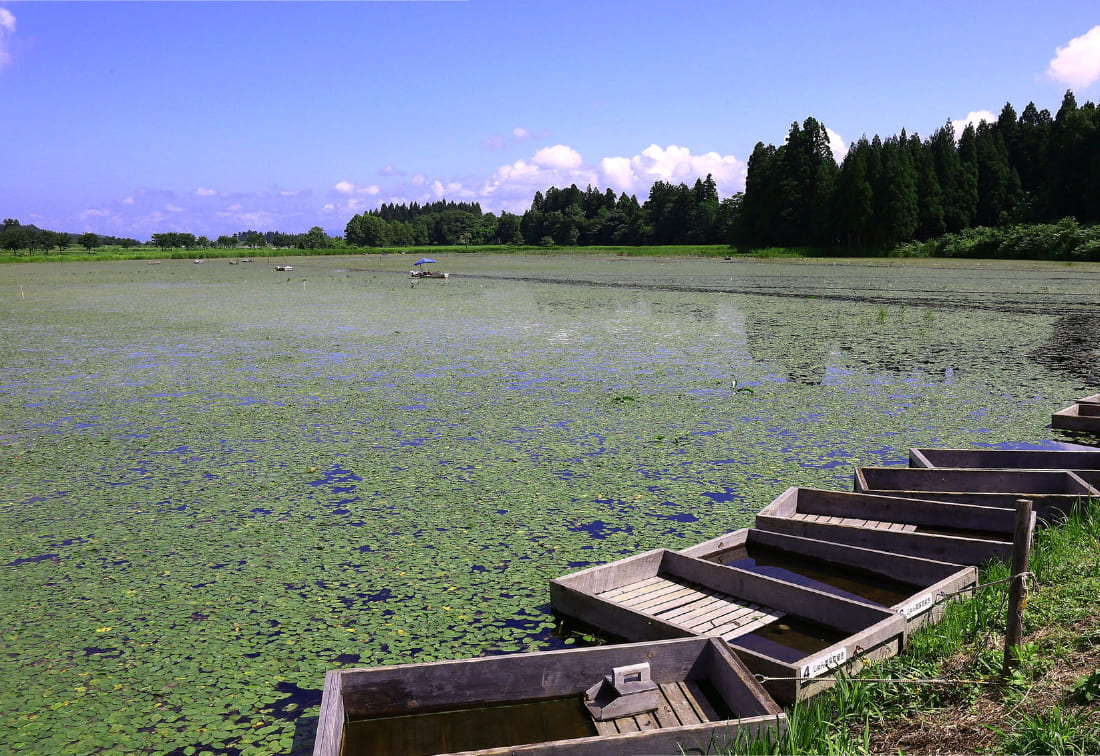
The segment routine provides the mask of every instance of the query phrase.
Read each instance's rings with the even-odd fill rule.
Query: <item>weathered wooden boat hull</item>
[[[1054,520],[1073,510],[1087,497],[1100,495],[1099,491],[1075,473],[1061,470],[1006,470],[935,468],[868,467],[855,470],[854,490],[858,492],[936,501],[941,501],[995,508],[1014,509],[1019,498],[1032,499],[1034,511],[1040,521]]]
[[[992,559],[1007,559],[1011,556],[1014,527],[1014,511],[1002,509],[899,497],[792,487],[759,512],[756,519],[757,529],[963,565],[981,565]]]
[[[737,530],[680,551],[683,555],[723,564],[739,561],[754,547],[781,552],[791,557],[790,566],[783,569],[794,572],[817,589],[883,605],[904,615],[909,632],[940,619],[948,602],[972,591],[977,582],[977,570],[972,567],[832,542],[754,529]],[[894,584],[908,593],[889,605],[873,600],[881,591],[861,590],[861,586],[870,586]],[[823,574],[830,571],[840,574],[843,578],[826,584]],[[808,569],[799,569],[799,563],[808,563]],[[775,576],[783,579],[782,572],[775,570]]]
[[[1100,402],[1082,401],[1051,414],[1051,426],[1058,429],[1081,432],[1100,435]]]
[[[394,745],[400,734],[392,742],[354,743],[353,722],[377,718],[406,717],[392,725],[409,727],[407,715],[577,696],[579,701],[586,689],[616,668],[648,662],[653,681],[660,685],[659,707],[653,712],[590,724],[591,736],[533,743],[507,744],[464,753],[572,756],[599,756],[610,754],[708,752],[740,735],[769,734],[778,738],[786,729],[786,716],[723,640],[716,638],[693,638],[670,641],[488,657],[455,661],[330,671],[326,677],[313,756],[337,756],[355,753],[384,753],[400,756]]]
[[[658,549],[555,579],[550,585],[552,611],[613,635],[632,641],[714,634],[726,639],[752,672],[766,676],[765,687],[778,701],[791,702],[811,696],[833,684],[832,678],[820,676],[838,665],[855,672],[867,661],[895,656],[904,644],[906,624],[903,616],[889,610],[780,580]],[[807,621],[830,631],[831,641],[807,651],[795,651],[774,641],[775,633],[792,632],[791,639]]]
[[[1084,470],[1100,470],[1100,449],[1044,450],[957,449],[910,448],[909,453],[909,467],[915,468],[1017,469],[1036,470],[1067,470],[1076,472]]]

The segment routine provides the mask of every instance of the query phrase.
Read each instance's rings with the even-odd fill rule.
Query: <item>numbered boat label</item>
[[[841,665],[847,660],[847,653],[846,648],[843,647],[826,656],[820,657],[802,665],[801,670],[801,678],[810,678],[815,677]]]
[[[931,608],[934,602],[932,593],[922,595],[913,601],[901,607],[900,612],[907,620]]]

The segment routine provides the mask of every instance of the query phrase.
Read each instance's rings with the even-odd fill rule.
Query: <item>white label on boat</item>
[[[847,660],[847,652],[845,647],[841,647],[829,655],[815,659],[802,665],[801,672],[801,678],[811,678],[822,674],[830,669],[840,666]]]
[[[907,620],[931,608],[933,604],[933,596],[929,593],[921,596],[900,608],[900,612]]]

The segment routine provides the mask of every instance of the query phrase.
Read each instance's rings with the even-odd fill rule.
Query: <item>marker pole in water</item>
[[[1023,612],[1027,601],[1027,580],[1026,575],[1032,536],[1031,524],[1032,502],[1028,499],[1018,499],[1016,505],[1015,525],[1008,606],[1006,625],[1004,659],[1002,673],[1006,678],[1016,662],[1013,651],[1019,644],[1022,637]]]

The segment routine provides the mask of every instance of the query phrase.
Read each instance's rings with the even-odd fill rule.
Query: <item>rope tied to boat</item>
[[[938,685],[966,683],[970,684],[989,685],[1000,684],[1000,679],[972,679],[950,676],[939,678],[910,678],[888,677],[883,678],[861,677],[849,678],[852,682],[884,684],[897,683]],[[1018,580],[1028,581],[1038,592],[1041,585],[1032,571],[1025,571],[1002,579],[977,584],[952,592],[939,592],[933,605],[940,604],[957,595],[965,593],[975,593],[982,588],[1008,583],[1013,583]],[[809,679],[818,679],[831,678],[835,680],[847,675],[841,666],[831,673],[819,675],[815,678],[806,678],[799,676],[774,677],[761,674],[753,674],[754,678],[761,683],[777,681],[801,681]],[[973,665],[983,650],[991,633],[987,633],[974,656],[956,671],[960,673]],[[1008,595],[1008,590],[1004,590],[997,613],[1003,611]],[[853,658],[863,655],[864,650],[857,646]]]
[[[986,684],[997,684],[999,680],[986,679],[936,678],[871,678],[860,677],[856,678],[849,678],[852,682],[863,683],[906,683],[929,684],[954,684],[963,683]],[[808,678],[790,676],[786,677],[777,677],[755,674],[755,679],[761,683],[776,681],[800,681]],[[830,675],[822,675],[812,679],[821,679],[828,678],[839,679],[835,673]]]
[[[936,604],[942,603],[955,596],[966,593],[975,593],[980,589],[1005,583],[1010,583],[1018,579],[1025,579],[1029,580],[1029,587],[1033,587],[1037,594],[1041,588],[1041,584],[1037,579],[1035,573],[1031,571],[1025,571],[1009,577],[984,583],[978,583],[972,586],[968,586],[956,591],[947,592],[941,591],[937,594]]]

